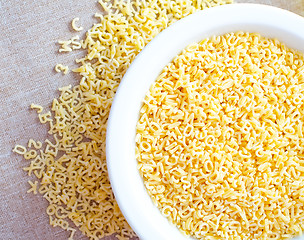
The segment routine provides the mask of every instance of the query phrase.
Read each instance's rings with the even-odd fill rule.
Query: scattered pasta
[[[70,45],[72,41],[70,40],[65,41],[63,40],[58,40],[58,42],[60,45],[60,49],[58,50],[60,53],[63,52],[70,52],[72,51],[72,47],[71,49]]]
[[[72,48],[73,50],[80,49],[81,49],[82,46],[80,41],[77,41],[80,39],[78,35],[73,37],[72,36],[71,41]]]
[[[253,33],[236,32],[210,38],[190,45],[168,65],[164,69],[145,97],[137,127],[136,144],[136,156],[138,160],[138,167],[149,195],[162,213],[185,234],[201,239],[289,239],[302,234],[304,226],[304,139],[303,135],[304,121],[304,54],[288,48],[277,40],[268,39]]]
[[[54,68],[56,72],[59,72],[57,73],[62,72],[65,74],[67,74],[69,70],[69,67],[67,66],[65,66],[61,64],[56,64],[55,68]]]
[[[40,149],[42,147],[42,143],[40,141],[36,141],[32,139],[30,139],[28,143],[28,146],[29,148],[34,147],[36,149]]]
[[[170,24],[194,12],[210,7],[231,2],[231,0],[174,1],[164,0],[130,1],[119,0],[111,2],[107,1],[99,1],[107,10],[107,14],[95,14],[100,21],[87,31],[86,38],[79,41],[78,35],[67,41],[57,41],[60,45],[59,52],[69,52],[76,49],[82,48],[87,50],[87,54],[82,58],[76,60],[80,67],[72,71],[79,73],[82,78],[78,86],[68,86],[60,88],[60,96],[53,100],[50,112],[42,113],[39,107],[38,116],[40,122],[48,125],[50,138],[41,143],[31,140],[28,144],[28,149],[19,145],[15,146],[14,151],[23,155],[30,160],[30,164],[23,168],[30,176],[34,175],[38,180],[37,190],[49,203],[47,210],[51,226],[58,226],[70,232],[70,240],[74,237],[75,227],[91,239],[98,239],[114,234],[120,239],[128,239],[134,237],[134,233],[122,215],[113,195],[107,173],[105,150],[106,125],[111,104],[120,81],[130,64],[145,45]],[[78,22],[74,20],[74,25]]]
[[[30,109],[37,109],[37,113],[41,113],[43,111],[43,107],[39,105],[32,103],[30,107],[32,108]]]
[[[37,194],[37,187],[38,181],[35,181],[33,184],[33,182],[29,180],[28,183],[29,183],[31,187],[28,191],[27,189],[27,193],[34,192],[32,193]]]
[[[77,25],[77,24],[79,20],[79,18],[77,17],[73,19],[71,23],[71,25],[73,29],[73,30],[78,31],[82,31],[83,29],[84,28],[80,26],[79,28]]]
[[[27,149],[23,146],[18,144],[17,146],[16,144],[13,150],[13,152],[18,153],[16,154],[24,155],[27,151]]]

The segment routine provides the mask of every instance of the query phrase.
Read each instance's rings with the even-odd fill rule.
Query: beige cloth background
[[[21,169],[29,164],[19,156],[10,152],[16,143],[25,144],[29,138],[44,140],[47,135],[47,129],[38,122],[35,111],[30,111],[29,107],[32,102],[45,106],[50,106],[51,100],[58,95],[57,88],[65,85],[78,83],[79,78],[76,74],[63,75],[52,70],[57,62],[73,66],[74,58],[81,56],[83,52],[77,52],[61,54],[57,54],[58,46],[55,42],[59,39],[68,39],[77,34],[70,27],[71,20],[75,17],[80,17],[80,22],[84,29],[82,36],[95,20],[93,14],[101,10],[95,0],[88,1],[74,0],[25,0],[21,1],[13,0],[0,0],[0,105],[2,109],[0,115],[0,239],[29,239],[33,240],[48,239],[67,239],[70,234],[58,228],[50,227],[45,210],[48,203],[39,195],[25,193],[29,187],[27,181],[31,178]],[[290,10],[304,16],[304,0],[239,0],[236,2],[251,2],[269,4]],[[78,232],[74,239],[87,239]],[[106,239],[114,239],[110,237]]]

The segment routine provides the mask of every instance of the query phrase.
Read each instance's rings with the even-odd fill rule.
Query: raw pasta
[[[73,29],[73,30],[78,31],[82,31],[83,29],[83,27],[79,27],[75,24],[78,23],[79,19],[77,16],[76,18],[75,18],[72,20],[71,25]]]
[[[118,239],[128,239],[136,236],[121,213],[113,195],[107,173],[105,150],[105,137],[107,120],[112,101],[119,83],[130,64],[143,47],[160,32],[174,22],[198,10],[222,4],[230,3],[232,0],[204,0],[200,1],[180,0],[176,1],[166,0],[136,0],[132,1],[119,0],[115,1],[98,1],[107,13],[95,15],[100,21],[87,31],[86,38],[79,41],[78,35],[66,41],[57,41],[60,45],[59,52],[65,53],[82,48],[87,50],[87,54],[83,58],[75,60],[80,66],[73,72],[78,72],[82,78],[78,86],[68,86],[60,88],[60,96],[53,100],[51,111],[43,113],[43,108],[33,103],[32,108],[37,109],[39,121],[49,126],[50,138],[45,140],[42,147],[38,141],[34,143],[30,140],[28,149],[18,144],[13,150],[31,160],[29,165],[23,169],[31,176],[35,176],[40,180],[29,191],[34,191],[37,185],[38,192],[50,203],[47,212],[52,226],[58,226],[70,232],[70,240],[74,235],[77,228],[91,239],[99,239],[115,233]],[[75,24],[78,19],[73,19],[74,29],[79,30]]]
[[[69,70],[68,66],[65,66],[61,64],[56,64],[55,69],[55,71],[59,73],[59,72],[63,72],[63,74],[67,74]]]
[[[302,234],[304,223],[304,140],[303,136],[304,118],[304,55],[287,47],[276,39],[268,39],[254,33],[236,32],[210,38],[190,45],[170,63],[166,66],[145,97],[137,126],[136,149],[139,170],[143,177],[146,188],[152,199],[161,212],[185,234],[201,239],[288,239]]]

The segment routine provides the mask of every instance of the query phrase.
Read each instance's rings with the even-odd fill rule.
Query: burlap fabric
[[[71,20],[75,17],[80,17],[80,23],[85,29],[79,34],[83,35],[95,21],[93,14],[101,10],[96,1],[64,0],[26,0],[22,1],[12,0],[0,0],[0,104],[1,108],[0,117],[0,239],[20,239],[24,240],[55,239],[59,240],[68,238],[69,234],[59,228],[54,228],[49,225],[49,219],[45,212],[47,202],[39,195],[25,193],[29,187],[27,180],[32,179],[21,169],[29,164],[22,157],[12,153],[12,149],[16,143],[26,144],[28,139],[44,140],[47,136],[47,129],[39,123],[35,111],[28,109],[32,102],[45,106],[50,106],[52,99],[58,95],[58,87],[78,83],[79,77],[75,74],[62,75],[53,70],[56,63],[62,63],[73,67],[74,59],[84,54],[80,51],[70,53],[58,54],[58,47],[56,43],[58,39],[68,39],[77,34],[70,27]],[[251,2],[268,4],[287,9],[304,16],[304,0],[239,0],[236,2]],[[78,232],[74,239],[88,239]]]

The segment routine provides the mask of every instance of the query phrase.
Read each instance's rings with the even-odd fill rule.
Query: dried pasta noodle
[[[64,75],[68,73],[69,69],[69,67],[67,66],[65,66],[61,64],[56,64],[55,68],[54,68],[56,72],[59,72],[57,73],[62,72],[63,72]]]
[[[51,138],[46,140],[42,143],[31,139],[27,148],[18,144],[13,150],[28,159],[31,163],[23,169],[28,172],[29,176],[35,175],[38,179],[38,184],[31,182],[30,192],[35,192],[35,188],[50,203],[47,211],[52,226],[58,226],[70,232],[72,240],[75,233],[75,227],[70,226],[70,221],[84,234],[91,239],[100,239],[108,235],[116,233],[119,239],[127,239],[136,235],[128,225],[120,211],[113,194],[107,174],[105,148],[106,125],[112,101],[119,83],[128,67],[135,57],[150,40],[169,25],[182,18],[196,11],[209,7],[232,2],[229,0],[206,0],[198,1],[182,0],[174,1],[164,0],[130,1],[119,0],[111,2],[106,0],[99,2],[106,13],[94,15],[101,21],[87,31],[86,38],[79,41],[78,35],[66,41],[57,41],[61,46],[58,52],[68,52],[81,48],[86,49],[87,53],[85,57],[76,60],[81,66],[73,71],[78,72],[82,77],[79,85],[60,88],[60,96],[53,100],[51,112],[43,112],[43,108],[33,103],[32,108],[37,109],[40,122],[48,125]]]
[[[190,45],[168,65],[164,69],[145,97],[137,127],[136,144],[136,156],[138,160],[138,167],[143,177],[146,188],[154,202],[163,214],[185,234],[201,239],[289,239],[302,233],[304,225],[304,140],[303,136],[304,120],[304,55],[287,47],[277,40],[268,39],[253,33],[236,32],[210,38]]]
[[[79,28],[76,24],[79,20],[79,18],[77,17],[72,20],[71,25],[73,29],[73,30],[78,31],[82,31],[83,29],[84,28],[80,26]]]

